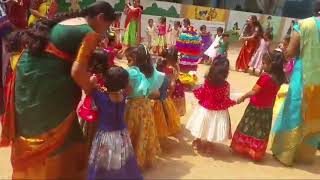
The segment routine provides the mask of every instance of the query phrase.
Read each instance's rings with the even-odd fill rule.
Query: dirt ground
[[[320,154],[318,153],[317,159],[313,165],[296,165],[291,168],[285,167],[273,159],[272,155],[269,150],[263,162],[256,163],[245,158],[232,154],[229,150],[229,146],[230,142],[216,145],[214,153],[210,154],[200,154],[194,151],[191,147],[191,143],[193,139],[189,132],[185,130],[184,126],[192,112],[192,108],[197,103],[191,93],[187,93],[187,115],[180,120],[183,126],[181,134],[176,138],[172,138],[165,142],[162,147],[163,152],[159,159],[153,167],[144,173],[145,179],[320,179]],[[240,93],[244,93],[252,87],[258,78],[247,74],[235,72],[231,70],[229,77],[229,83],[231,84],[232,92]],[[7,179],[11,177],[10,152],[10,148],[0,148],[0,179]],[[234,131],[243,114],[247,104],[245,103],[229,109],[231,115],[232,129]],[[229,57],[231,65],[231,69],[233,69],[240,47],[238,44],[231,47],[229,53]],[[198,72],[200,78],[207,72],[208,66],[200,65]]]

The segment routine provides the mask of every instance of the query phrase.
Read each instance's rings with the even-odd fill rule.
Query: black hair
[[[218,27],[217,30],[217,32],[219,32],[223,33],[224,29],[222,27]]]
[[[186,18],[184,20],[183,18],[183,23],[186,23],[187,25],[191,25],[191,23],[190,19]]]
[[[166,55],[165,57],[168,62],[172,61],[172,64],[176,64],[178,61],[178,51],[176,47],[175,46],[171,46],[168,50]]]
[[[164,72],[164,68],[167,66],[168,62],[166,59],[159,58],[157,61],[157,70],[161,72]]]
[[[108,45],[111,45],[111,43],[115,42],[116,38],[116,36],[114,32],[108,32],[107,35],[108,41]]]
[[[270,52],[265,53],[263,57],[264,61],[266,60],[267,62],[265,63],[270,63],[271,67],[270,71],[267,73],[271,74],[272,78],[277,84],[281,85],[286,82],[286,78],[285,74],[284,69],[285,56],[284,56],[283,52],[282,52],[275,50],[274,51],[270,53]]]
[[[22,51],[25,45],[24,39],[25,33],[24,31],[16,31],[12,32],[5,38],[7,43],[6,44],[6,48],[9,53],[14,52],[18,52]]]
[[[272,16],[268,16],[267,20],[268,19],[272,19]]]
[[[107,91],[110,92],[116,92],[126,88],[129,82],[129,75],[127,71],[124,68],[120,67],[111,67],[106,71],[105,76],[106,80],[105,81],[105,86],[107,87]]]
[[[36,22],[27,32],[28,42],[27,46],[30,52],[30,54],[34,55],[38,55],[43,52],[43,51],[47,45],[49,40],[49,35],[51,30],[55,25],[64,20],[76,17],[87,17],[92,18],[102,13],[103,14],[105,19],[109,21],[114,21],[116,17],[115,12],[113,8],[108,2],[102,1],[98,1],[87,7],[87,8],[80,12],[74,13],[59,13],[54,17],[51,19],[42,19]]]
[[[266,31],[265,34],[267,35],[268,39],[272,40],[273,38],[273,36],[272,31]]]
[[[286,35],[283,40],[287,42],[288,43],[290,43],[291,37],[290,35]]]
[[[122,12],[115,12],[115,19],[120,18],[122,16]]]
[[[136,66],[139,67],[140,70],[147,78],[152,76],[154,71],[154,68],[152,63],[151,56],[148,50],[144,45],[140,44],[136,49]]]
[[[229,73],[229,60],[225,57],[221,56],[221,57],[216,58],[212,63],[211,67],[210,67],[208,75],[206,78],[206,79],[209,83],[210,84],[214,86],[222,86],[227,78]]]
[[[231,36],[227,33],[223,33],[222,36],[223,37],[229,37]]]
[[[162,23],[166,23],[166,18],[167,17],[163,16],[161,17],[160,18],[160,22]]]
[[[93,52],[91,60],[89,63],[89,70],[91,73],[98,74],[105,74],[106,70],[110,67],[108,65],[109,57],[107,52],[100,48],[98,48]]]
[[[128,57],[135,58],[136,57],[137,49],[136,47],[128,47],[125,51],[125,55],[128,59]]]
[[[179,25],[177,26],[181,27],[181,22],[179,21],[174,21],[174,25]]]
[[[202,30],[206,30],[207,26],[206,28],[206,25],[204,25],[200,26],[200,28],[201,32]]]
[[[263,31],[262,25],[261,24],[258,19],[256,15],[251,15],[250,17],[252,18],[253,26],[254,24],[255,28],[257,27],[258,28],[258,32],[260,36],[262,35]]]
[[[148,19],[148,23],[150,23],[152,21],[153,22],[155,20],[151,19]]]

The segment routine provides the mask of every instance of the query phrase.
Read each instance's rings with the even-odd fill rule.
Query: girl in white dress
[[[217,142],[222,142],[231,139],[231,126],[228,108],[236,104],[236,102],[230,99],[230,85],[226,80],[228,76],[229,70],[229,62],[225,57],[220,57],[213,61],[211,66],[207,77],[204,84],[193,92],[195,96],[199,101],[198,106],[194,109],[193,113],[190,117],[186,127],[196,139],[194,140],[192,144],[194,148],[203,150],[206,152],[211,152],[212,148],[212,143]]]
[[[204,53],[205,56],[207,56],[204,60],[206,64],[212,62],[212,60],[216,58],[217,57],[219,48],[217,48],[222,37],[223,31],[224,31],[222,27],[218,27],[217,29],[217,33],[213,42],[210,46]]]

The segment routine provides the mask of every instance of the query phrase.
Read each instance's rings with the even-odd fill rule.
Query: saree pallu
[[[249,63],[254,54],[257,49],[259,45],[259,40],[255,38],[256,39],[253,39],[246,41],[241,50],[237,59],[236,64],[236,70],[239,71],[247,71],[249,68]]]
[[[272,123],[272,108],[258,108],[250,104],[249,104],[234,134],[232,139],[231,148],[234,152],[245,155],[249,156],[252,160],[257,161],[262,160],[265,154],[267,146]]]
[[[273,130],[275,134],[272,149],[275,158],[285,165],[290,167],[295,162],[299,162],[310,163],[314,161],[316,153],[320,140],[320,113],[319,109],[320,103],[320,81],[319,77],[320,73],[320,64],[318,60],[320,55],[320,38],[319,33],[320,25],[320,21],[314,17],[300,21],[293,29],[300,34],[301,52],[301,58],[296,61],[291,79],[287,98],[277,120]]]
[[[125,115],[125,120],[127,124],[133,146],[135,151],[137,162],[139,167],[143,169],[148,167],[152,165],[155,161],[156,157],[161,151],[157,133],[156,128],[154,116],[152,109],[152,105],[150,100],[142,97],[143,98],[137,98],[129,99],[127,103]]]
[[[30,55],[26,50],[22,55],[16,68],[15,78],[14,99],[16,122],[16,135],[12,145],[12,154],[11,158],[13,169],[13,178],[16,179],[42,179],[55,178],[59,179],[68,178],[80,179],[85,176],[86,165],[87,161],[87,149],[82,137],[82,133],[76,118],[76,106],[79,101],[81,92],[70,76],[71,63],[62,60],[53,55],[45,53],[36,57]]]

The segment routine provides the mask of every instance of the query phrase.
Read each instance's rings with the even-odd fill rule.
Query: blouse
[[[125,122],[124,120],[125,100],[121,102],[115,103],[117,102],[112,102],[109,96],[109,95],[106,94],[102,92],[95,90],[92,94],[93,99],[98,109],[98,116],[99,130],[108,131],[113,131],[122,130],[126,128]]]
[[[261,89],[256,95],[252,96],[250,100],[250,104],[260,108],[273,108],[278,90],[280,89],[280,85],[275,82],[270,74],[269,74],[266,73],[261,75],[256,84],[257,85],[260,87],[261,87]]]
[[[204,84],[199,88],[193,91],[193,92],[195,96],[199,101],[199,105],[209,110],[226,110],[230,107],[236,104],[236,102],[230,99],[230,86],[228,82],[226,80],[223,85],[224,86],[216,86],[210,85],[208,81],[206,80]]]
[[[127,72],[129,73],[129,83],[132,89],[132,90],[128,97],[129,98],[145,97],[149,95],[149,86],[150,86],[148,81],[144,74],[140,71],[138,67],[134,66],[127,68]]]

